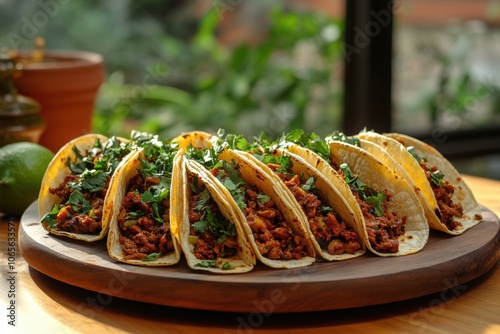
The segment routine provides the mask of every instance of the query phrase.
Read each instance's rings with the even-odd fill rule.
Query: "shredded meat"
[[[73,233],[88,234],[99,234],[102,229],[102,215],[104,200],[109,184],[110,177],[109,176],[105,186],[101,191],[83,193],[84,198],[93,206],[89,214],[83,214],[74,210],[71,205],[64,206],[59,212],[57,216],[57,222],[56,229]],[[68,186],[68,182],[76,182],[79,180],[79,176],[73,175],[68,175],[58,187],[49,189],[50,193],[56,195],[61,199],[61,203],[67,202],[71,194],[74,190]]]
[[[76,194],[74,187],[69,187],[70,183],[78,184],[81,180],[81,176],[74,172],[66,177],[57,187],[50,188],[49,192],[59,197],[60,201],[58,205],[59,211],[57,215],[55,228],[59,230],[64,231],[81,234],[99,234],[102,230],[103,203],[108,190],[113,168],[107,170],[107,177],[104,181],[104,185],[101,190],[91,191],[85,189],[81,191],[84,201],[78,195],[75,201],[72,197],[72,203],[68,203],[71,195]],[[108,158],[104,148],[96,147],[81,153],[87,159],[87,162],[104,162]],[[112,162],[115,163],[123,158],[129,152],[126,148],[119,151],[120,156],[115,155]],[[91,205],[91,209],[88,210],[86,201]],[[74,164],[84,164],[82,160]],[[71,160],[68,161],[72,167]],[[79,165],[78,169],[83,167]]]
[[[439,186],[432,182],[431,175],[439,169],[435,166],[431,166],[423,160],[419,164],[424,170],[427,178],[433,190],[433,192],[438,204],[441,222],[445,224],[449,230],[453,230],[463,225],[460,222],[455,220],[454,217],[463,217],[463,209],[460,203],[453,202],[452,198],[455,189],[454,185],[450,183],[446,180],[442,180]]]
[[[358,236],[353,229],[347,226],[345,222],[341,220],[337,213],[331,212],[323,213],[319,210],[322,203],[321,197],[317,194],[303,190],[302,187],[304,184],[298,175],[294,175],[287,173],[281,173],[276,170],[276,165],[268,164],[269,167],[282,179],[284,183],[292,193],[302,208],[307,217],[311,231],[321,248],[327,251],[330,255],[352,254],[362,246],[357,242]]]
[[[394,253],[398,252],[399,248],[399,244],[398,237],[404,234],[405,230],[404,227],[407,218],[406,216],[400,217],[397,213],[389,211],[389,207],[390,195],[386,192],[384,192],[386,199],[381,205],[383,212],[382,216],[378,217],[375,214],[374,204],[369,204],[360,198],[357,189],[351,187],[351,191],[360,207],[365,221],[365,225],[369,240],[370,243],[374,250],[381,252]],[[344,179],[344,172],[334,164],[333,166]]]
[[[249,226],[251,229],[258,248],[261,255],[272,260],[280,260],[299,259],[308,255],[304,238],[294,234],[290,227],[286,224],[284,218],[272,200],[262,203],[257,197],[258,193],[251,189],[247,189],[245,196],[246,207],[244,210]]]
[[[389,204],[390,196],[386,193],[385,195],[387,200],[381,204],[384,214],[379,217],[375,216],[374,204],[368,204],[359,197],[357,190],[350,188],[359,205],[363,214],[370,243],[376,251],[392,253],[398,252],[399,248],[399,244],[398,237],[404,234],[404,225],[406,221],[406,216],[400,217],[397,213],[389,211]]]
[[[160,205],[159,212],[163,212],[163,222],[157,222],[153,217],[153,209],[150,203],[144,203],[141,198],[141,194],[145,192],[152,185],[158,184],[159,179],[147,177],[145,181],[139,173],[130,182],[128,191],[123,200],[119,215],[117,219],[121,234],[119,241],[122,247],[126,260],[136,259],[140,260],[146,258],[149,254],[156,253],[163,255],[172,252],[174,249],[170,228],[169,211],[170,213],[170,204],[168,199],[163,200]],[[129,215],[133,212],[142,214],[139,217]]]
[[[201,195],[198,193],[191,196],[190,201],[188,217],[190,224],[190,235],[195,237],[194,254],[197,259],[204,260],[212,260],[218,258],[228,258],[236,255],[240,249],[235,235],[226,235],[223,241],[218,241],[218,237],[208,228],[203,232],[198,232],[193,228],[193,224],[200,221],[202,219],[203,213],[202,209],[196,207]],[[219,219],[226,221],[226,219],[222,214],[214,201],[211,199],[205,203],[204,209],[208,209]]]

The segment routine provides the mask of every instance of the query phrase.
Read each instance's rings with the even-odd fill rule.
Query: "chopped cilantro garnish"
[[[221,267],[219,262],[216,260],[205,260],[200,262],[194,265],[195,267],[206,268],[217,268],[220,266],[221,269],[224,270],[229,270],[234,268],[235,267],[228,262],[224,262]]]
[[[163,217],[163,211],[162,213],[160,207],[163,200],[167,199],[170,193],[170,179],[164,177],[160,177],[160,183],[156,185],[152,186],[146,191],[142,194],[141,199],[145,203],[150,203],[153,210],[153,218],[159,223],[164,223]]]
[[[316,179],[312,176],[311,175],[301,187],[301,189],[302,189],[307,192],[311,192],[316,189],[316,184],[315,186]]]
[[[149,262],[149,261],[153,261],[159,258],[162,255],[159,253],[150,253],[150,254],[146,256],[146,257],[142,259],[142,261]]]
[[[438,186],[438,187],[442,185],[444,181],[444,174],[440,173],[440,171],[438,170],[430,174],[431,178],[431,182],[435,185]]]
[[[76,190],[70,194],[67,204],[71,205],[72,209],[76,212],[87,214],[93,208],[91,204],[87,201],[81,192],[77,190]]]
[[[284,138],[288,141],[296,143],[300,142],[301,143],[305,143],[305,139],[307,139],[307,137],[302,129],[296,129],[292,130],[288,133],[284,135]]]
[[[230,270],[234,268],[235,267],[228,262],[224,262],[221,268],[223,270]]]
[[[271,198],[267,195],[262,193],[258,193],[260,194],[256,194],[258,195],[256,196],[259,201],[263,204],[264,204],[271,200]]]
[[[318,209],[320,213],[325,214],[330,213],[328,212],[333,212],[333,209],[331,207],[324,205],[323,205],[318,208]]]
[[[386,196],[382,193],[379,192],[375,195],[369,196],[364,199],[366,203],[374,205],[375,215],[375,216],[379,217],[383,215],[384,211],[381,205],[386,200]]]
[[[228,143],[228,148],[235,149],[243,151],[247,151],[248,150],[250,145],[248,141],[243,136],[239,135],[229,134],[231,135],[227,135],[224,137],[224,141]]]
[[[276,161],[281,167],[276,170],[283,173],[289,173],[292,166],[292,164],[290,156],[286,155],[283,155],[281,156],[276,157]]]
[[[344,172],[344,178],[348,185],[356,190],[360,198],[367,203],[374,205],[375,215],[379,217],[383,215],[384,212],[382,207],[382,203],[386,201],[386,196],[382,193],[377,191],[363,183],[358,177],[357,175],[354,175],[349,167],[345,162],[338,167]]]
[[[208,205],[209,201],[211,201],[211,196],[208,190],[206,189],[202,192],[201,192],[199,200],[198,200],[196,205],[195,208],[196,209],[201,211],[202,209]]]
[[[225,240],[227,236],[236,236],[236,229],[235,225],[228,220],[219,212],[213,212],[208,204],[212,201],[212,197],[205,197],[210,195],[206,189],[202,193],[202,195],[196,205],[195,209],[199,211],[203,211],[203,213],[200,220],[192,224],[194,231],[198,233],[205,233],[207,230],[211,232],[213,236],[217,239],[216,243],[220,243]]]
[[[418,155],[415,151],[415,149],[413,146],[409,146],[408,148],[407,146],[407,151],[413,156],[424,169],[429,171],[430,169],[427,163],[427,159]],[[438,187],[442,185],[444,181],[444,174],[442,174],[438,169],[430,174],[430,182],[436,186]],[[423,161],[426,164],[422,164]]]
[[[236,168],[236,165],[233,163],[229,163],[225,161],[221,161],[220,165],[216,168],[219,170],[217,177],[221,182],[225,188],[229,191],[236,203],[237,203],[238,207],[242,209],[246,207],[245,200],[244,202],[246,189],[248,185],[243,179],[240,173]]]
[[[47,223],[52,229],[57,223],[57,216],[59,212],[59,209],[57,204],[54,204],[54,205],[51,210],[51,211],[44,215],[41,221],[43,223]]]
[[[143,211],[139,210],[140,211],[135,211],[127,212],[125,218],[126,219],[136,219],[144,216],[146,214]]]
[[[195,267],[208,268],[216,268],[217,266],[217,261],[215,260],[206,260],[199,262],[194,265]]]
[[[131,151],[132,146],[127,143],[121,141],[116,137],[110,137],[104,145],[97,138],[93,147],[85,152],[81,152],[75,145],[72,149],[75,156],[66,158],[65,164],[74,174],[79,176],[79,180],[75,182],[69,182],[68,186],[83,192],[87,191],[92,192],[99,191],[104,189],[108,178],[113,174],[121,160]]]
[[[104,189],[109,176],[106,172],[93,169],[91,170],[85,170],[80,176],[79,180],[76,182],[68,182],[68,186],[75,189],[82,191],[94,192],[99,191]]]
[[[317,154],[322,158],[328,162],[330,158],[330,149],[327,141],[321,138],[313,132],[309,133],[304,132],[301,128],[290,132],[282,137],[280,141],[280,146],[286,146],[286,143],[289,142],[294,143],[303,147],[309,149]]]
[[[326,139],[328,141],[337,141],[344,142],[361,148],[361,144],[359,138],[354,137],[350,136],[347,136],[343,133],[338,131],[334,131],[331,135],[327,136]]]
[[[186,158],[196,161],[201,164],[208,169],[212,169],[220,163],[219,155],[225,148],[224,143],[214,143],[213,147],[209,148],[200,149],[192,146],[189,146],[186,153]]]
[[[148,185],[145,191],[140,194],[142,202],[151,206],[152,210],[152,218],[158,223],[164,223],[164,215],[167,209],[163,202],[169,198],[170,194],[170,187],[172,176],[173,162],[176,152],[176,147],[168,142],[159,140],[157,135],[139,132],[132,132],[132,138],[136,140],[135,144],[141,147],[143,151],[143,155],[140,159],[140,167],[138,171],[144,181]],[[127,217],[132,219],[145,215],[145,212],[128,212]],[[139,194],[137,189],[135,193]]]
[[[192,224],[194,231],[198,233],[204,233],[206,230],[208,225],[208,221],[205,220],[201,220]]]
[[[418,163],[421,163],[422,161],[426,161],[425,159],[421,157],[416,153],[414,148],[413,146],[409,146],[408,148],[407,146],[407,151],[416,159]]]

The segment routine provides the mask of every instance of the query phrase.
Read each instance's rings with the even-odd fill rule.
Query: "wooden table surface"
[[[205,333],[322,333],[480,333],[487,334],[500,333],[500,273],[498,261],[489,272],[476,279],[424,297],[388,304],[352,309],[304,313],[283,314],[263,313],[228,313],[180,309],[125,300],[72,286],[53,279],[32,269],[19,254],[16,241],[9,245],[9,237],[18,237],[18,221],[0,216],[1,264],[0,298],[1,302],[0,323],[0,333]],[[480,203],[500,216],[500,182],[472,176],[463,176]],[[16,258],[9,258],[9,248],[16,250]],[[15,327],[9,324],[11,314],[15,316]],[[203,298],[203,286],[200,286],[200,298]]]

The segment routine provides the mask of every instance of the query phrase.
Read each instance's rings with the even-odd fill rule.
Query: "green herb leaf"
[[[301,187],[304,191],[309,192],[313,191],[316,187],[315,183],[316,181],[316,180],[312,175],[311,177],[306,180],[306,181]]]
[[[144,216],[146,214],[143,211],[139,210],[137,211],[131,211],[126,213],[125,219],[136,219]]]
[[[284,155],[276,157],[276,162],[282,167],[278,168],[277,167],[277,171],[284,173],[288,173],[290,170],[292,166],[291,157],[287,155]]]
[[[375,195],[367,197],[365,200],[366,203],[374,205],[375,215],[375,216],[379,217],[383,215],[384,211],[381,205],[382,203],[386,201],[386,197],[382,192],[381,194],[380,192]]]
[[[194,265],[195,267],[208,268],[216,268],[217,266],[217,261],[215,260],[204,260]]]
[[[206,268],[217,268],[220,264],[221,263],[216,260],[204,260],[194,265],[195,267]],[[235,267],[228,262],[224,262],[221,267],[222,270],[230,270],[234,268]]]
[[[216,239],[216,241],[218,244],[224,241],[227,236],[236,236],[236,227],[219,212],[216,213],[211,210],[209,206],[203,207],[203,214],[199,221],[192,224],[194,231],[198,233],[205,233],[208,229]]]
[[[200,211],[205,208],[212,199],[211,198],[210,192],[206,189],[204,189],[202,193],[201,192],[200,197],[196,204],[195,209]]]
[[[57,223],[57,217],[59,210],[58,206],[59,205],[55,204],[54,205],[51,210],[51,211],[44,215],[41,221],[43,223],[47,223],[52,229]]]
[[[71,193],[67,202],[67,204],[71,205],[72,209],[77,212],[85,214],[88,214],[91,209],[93,208],[91,204],[86,200],[81,192],[77,190],[75,190],[75,191]]]
[[[419,164],[423,161],[425,161],[427,160],[421,157],[415,152],[415,148],[413,146],[409,146],[408,148],[407,146],[407,151],[416,159]]]
[[[338,131],[334,131],[330,136],[326,137],[326,141],[337,141],[344,142],[361,148],[361,144],[359,138],[350,136],[347,136],[343,133]]]
[[[153,217],[155,221],[159,223],[163,223],[163,216],[164,210],[160,210],[161,204],[163,200],[167,199],[170,193],[170,179],[161,176],[159,185],[152,186],[146,191],[141,195],[141,200],[145,203],[150,203],[153,210]]]
[[[301,129],[293,129],[295,130],[291,130],[288,134],[285,135],[285,139],[291,142],[297,143],[295,142],[300,142],[304,134],[304,131]]]
[[[243,179],[239,171],[236,169],[235,164],[222,161],[221,165],[218,169],[217,177],[225,187],[229,191],[236,203],[237,203],[238,207],[242,209],[246,207],[245,200],[244,202],[246,188],[248,185]]]
[[[234,268],[235,267],[228,262],[224,262],[221,268],[223,270],[230,270]]]
[[[192,224],[194,230],[198,233],[203,233],[207,230],[208,226],[208,221],[204,220],[201,220]]]
[[[440,173],[440,171],[438,170],[430,174],[431,178],[431,182],[437,186],[438,187],[442,185],[444,181],[444,174]]]
[[[344,174],[344,178],[348,185],[353,188],[357,191],[360,198],[367,203],[374,205],[375,215],[379,217],[383,215],[384,212],[381,204],[386,201],[386,197],[383,193],[379,192],[368,186],[358,179],[357,175],[354,175],[349,167],[345,162],[338,167],[340,168]]]
[[[345,163],[344,163],[339,166],[339,169],[343,171],[345,181],[347,182],[349,186],[356,188],[354,189],[358,189],[363,188],[364,184],[363,182],[359,180],[357,175],[354,175],[349,166]]]
[[[162,255],[159,253],[150,253],[149,255],[142,259],[142,261],[148,262],[153,261],[159,258]]]
[[[330,213],[328,212],[333,212],[333,208],[330,207],[325,205],[323,205],[318,208],[318,209],[320,213],[325,214]]]
[[[267,195],[262,193],[258,193],[260,194],[256,194],[258,195],[256,196],[259,201],[263,204],[264,204],[271,200],[271,198]]]

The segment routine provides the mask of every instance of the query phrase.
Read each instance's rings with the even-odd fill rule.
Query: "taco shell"
[[[211,176],[209,172],[205,170],[203,166],[194,161],[187,160],[181,153],[178,160],[178,171],[176,175],[179,181],[174,184],[172,189],[175,200],[171,208],[172,218],[172,231],[177,234],[182,249],[187,261],[189,267],[196,270],[202,270],[222,274],[234,274],[247,272],[252,270],[256,261],[244,232],[239,221],[240,218],[228,201],[226,197],[221,194],[220,188]],[[188,217],[191,194],[191,188],[189,182],[189,176],[196,179],[205,186],[224,217],[231,223],[235,225],[236,231],[236,239],[238,243],[238,253],[233,256],[215,259],[214,261],[219,263],[228,264],[230,269],[225,270],[224,267],[217,267],[203,266],[202,264],[205,260],[196,258],[194,254],[194,245],[190,240],[190,222]]]
[[[53,159],[47,168],[41,183],[41,188],[39,194],[38,210],[40,219],[52,210],[53,206],[61,201],[57,195],[52,194],[49,189],[58,187],[64,181],[65,177],[71,174],[71,170],[65,165],[67,157],[74,157],[73,147],[81,151],[85,151],[92,148],[98,139],[103,145],[109,138],[99,134],[87,134],[72,140],[63,146],[55,155]],[[82,234],[59,230],[50,226],[46,223],[42,222],[43,228],[52,234],[90,242],[96,241],[104,238],[107,234],[111,217],[112,203],[114,190],[113,189],[114,182],[116,175],[123,166],[123,160],[117,168],[111,179],[107,194],[104,201],[102,216],[102,228],[99,234]]]
[[[279,187],[283,197],[287,199],[295,208],[296,215],[301,221],[311,240],[315,248],[317,254],[327,261],[335,261],[346,260],[363,255],[366,251],[365,244],[361,235],[362,227],[362,222],[355,214],[343,196],[331,182],[317,169],[312,166],[304,159],[299,155],[293,153],[282,149],[276,149],[273,153],[274,156],[281,156],[286,155],[290,157],[291,167],[292,174],[301,175],[307,179],[311,177],[315,178],[315,184],[325,204],[332,208],[339,216],[358,236],[358,241],[361,248],[352,254],[347,253],[339,254],[331,254],[324,248],[320,245],[314,236],[305,213],[300,205],[292,193],[275,173],[265,164],[252,155],[246,152],[238,152],[254,162],[258,166],[267,174],[276,187]]]
[[[110,226],[107,241],[108,254],[114,259],[121,262],[142,266],[167,266],[175,264],[179,262],[181,255],[181,249],[177,239],[171,228],[172,239],[174,250],[155,259],[150,261],[145,261],[137,259],[126,259],[120,242],[121,232],[117,221],[122,205],[123,200],[127,193],[129,185],[129,181],[137,175],[141,168],[141,160],[144,156],[143,148],[134,150],[127,158],[123,167],[116,176],[117,180],[114,184],[112,205],[113,203],[112,217],[110,221]],[[173,200],[172,191],[169,200],[172,208]],[[172,184],[179,181],[174,177],[172,177]],[[177,172],[174,164],[172,174]],[[172,209],[170,215],[170,221],[172,221]]]
[[[218,137],[202,131],[194,131],[190,132],[185,132],[171,140],[172,143],[177,143],[180,150],[187,151],[188,147],[192,146],[196,148],[208,148],[212,147],[213,143],[218,140]]]
[[[240,221],[253,249],[255,255],[261,262],[270,267],[277,268],[293,268],[306,266],[310,265],[316,261],[314,247],[307,231],[299,217],[300,213],[292,203],[292,199],[283,194],[282,186],[272,181],[267,173],[258,167],[255,163],[255,158],[246,152],[227,149],[220,154],[219,158],[228,162],[234,161],[237,165],[242,177],[250,186],[254,187],[269,197],[275,204],[278,209],[282,214],[287,224],[291,229],[294,234],[300,236],[306,244],[307,256],[298,259],[280,260],[270,259],[266,257],[262,256],[255,241],[252,231],[245,219]],[[241,211],[234,200],[230,200],[234,209]]]
[[[460,204],[463,209],[463,216],[452,218],[461,224],[451,231],[436,215],[436,219],[429,221],[433,223],[432,228],[439,230],[452,235],[457,235],[461,234],[472,227],[480,223],[482,219],[481,210],[472,192],[459,173],[453,166],[441,153],[431,146],[413,137],[396,133],[387,133],[383,135],[389,138],[394,139],[397,143],[401,143],[401,147],[396,152],[394,149],[387,147],[388,152],[400,163],[421,189],[425,189],[425,183],[428,187],[424,194],[428,197],[427,192],[431,192],[433,199],[429,200],[431,207],[435,205],[437,208],[437,202],[427,180],[424,172],[417,161],[406,149],[412,146],[416,154],[425,159],[430,165],[437,166],[439,170],[444,176],[445,179],[454,186],[454,192],[452,197],[452,201]],[[406,151],[406,154],[397,155],[397,152],[401,152],[402,150]]]
[[[327,162],[310,150],[293,144],[287,149],[298,154],[325,175],[344,197],[357,217],[365,224],[362,212],[348,185],[332,166],[338,166],[343,163],[347,163],[351,170],[363,182],[378,191],[387,191],[391,196],[389,209],[401,216],[406,216],[405,233],[398,238],[399,248],[396,253],[381,252],[374,249],[370,242],[366,228],[362,229],[363,239],[367,248],[373,253],[379,256],[399,256],[412,254],[421,250],[428,240],[429,230],[423,209],[415,194],[407,182],[371,154],[355,146],[341,142],[333,141],[329,143],[330,149],[330,162]]]

